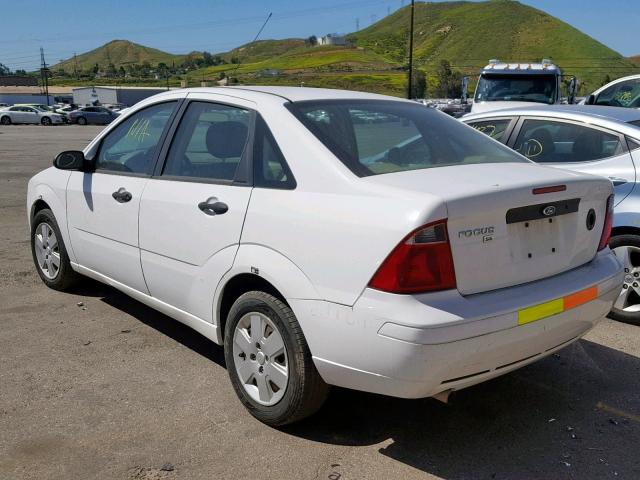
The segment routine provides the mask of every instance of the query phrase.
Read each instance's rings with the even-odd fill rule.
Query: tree
[[[204,51],[203,54],[203,62],[205,66],[209,66],[214,65],[214,60],[212,54],[206,51]]]
[[[461,72],[452,70],[449,60],[442,59],[436,73],[438,81],[434,94],[439,98],[456,98],[461,96],[462,92],[462,76]]]
[[[226,76],[226,73],[223,71],[221,71],[218,76],[219,80],[223,80]]]
[[[125,78],[124,77],[126,76],[126,72],[123,66],[120,66],[118,72],[119,77]]]
[[[232,57],[230,61],[231,61],[232,64],[236,64],[240,63],[240,61],[238,57]]]
[[[93,68],[92,70],[94,74],[97,74],[100,70],[99,64],[97,63],[96,63]]]
[[[10,68],[1,63],[0,64],[0,75],[9,75],[11,72]]]
[[[117,72],[115,65],[113,63],[109,63],[106,71],[107,76],[112,77],[116,76]]]
[[[427,94],[427,85],[425,72],[421,70],[415,69],[413,70],[412,87],[412,92],[410,92],[410,98],[425,98]]]
[[[318,42],[317,37],[314,35],[312,35],[307,38],[306,43],[307,43],[311,46],[316,46]]]

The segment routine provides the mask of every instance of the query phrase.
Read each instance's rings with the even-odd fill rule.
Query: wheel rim
[[[48,125],[52,122],[51,121],[49,118],[45,117],[46,118],[43,118],[42,122],[44,125]]]
[[[55,232],[48,223],[40,223],[36,229],[34,236],[34,248],[37,260],[38,266],[44,276],[51,280],[55,279],[59,272],[60,268],[60,253],[58,241]]]
[[[621,246],[613,249],[614,254],[621,260],[624,266],[625,276],[623,287],[613,307],[618,310],[629,313],[635,313],[640,312],[640,248],[633,246]]]
[[[244,315],[237,324],[234,333],[233,351],[234,365],[239,380],[247,394],[255,401],[263,405],[269,406],[274,405],[280,401],[284,395],[288,384],[289,372],[289,365],[287,353],[282,336],[273,322],[264,314],[257,312],[251,312]]]
[[[8,117],[4,117],[3,116],[1,124],[2,123],[3,125],[7,125],[11,122],[10,121]]]

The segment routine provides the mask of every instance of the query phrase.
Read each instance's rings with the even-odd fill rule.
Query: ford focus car
[[[607,314],[620,292],[624,277],[621,264],[608,247],[614,195],[610,181],[599,177],[540,166],[444,114],[409,101],[363,93],[308,88],[226,87],[165,92],[138,103],[102,132],[82,151],[66,151],[57,156],[52,167],[30,179],[27,198],[34,264],[45,285],[64,291],[82,276],[95,278],[186,324],[224,348],[229,376],[239,398],[253,415],[267,424],[280,425],[304,418],[320,408],[332,385],[406,398],[439,397],[508,372],[553,353],[580,338]]]
[[[610,246],[623,263],[627,273],[621,294],[613,306],[610,317],[618,320],[640,325],[640,191],[637,187],[638,178],[636,173],[640,165],[640,110],[598,106],[567,106],[530,107],[490,112],[465,116],[463,120],[468,124],[513,148],[533,161],[554,167],[601,175],[609,179],[614,184],[615,198],[614,222]]]

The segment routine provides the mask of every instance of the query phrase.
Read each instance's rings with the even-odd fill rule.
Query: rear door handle
[[[617,186],[622,185],[628,183],[628,182],[626,179],[617,177],[610,177],[612,176],[608,177],[612,182],[614,186]]]
[[[132,198],[132,194],[129,192],[123,187],[122,187],[117,190],[117,191],[112,193],[112,197],[117,201],[120,203],[124,203],[129,202]]]
[[[205,201],[199,203],[198,206],[199,209],[206,214],[211,216],[225,214],[228,210],[228,205],[225,203],[220,201],[215,197],[211,197]]]

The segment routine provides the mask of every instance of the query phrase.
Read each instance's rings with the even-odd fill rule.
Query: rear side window
[[[255,187],[286,189],[295,189],[296,183],[292,174],[271,132],[262,117],[258,115],[256,122],[256,130],[253,148],[254,183]]]
[[[483,135],[468,128],[457,120],[421,105],[407,102],[376,100],[336,100],[288,103],[287,107],[304,125],[356,175],[365,176],[445,166],[482,163],[522,162],[526,161],[509,149],[491,141]]]
[[[206,102],[191,102],[186,111],[175,134],[162,175],[167,176],[197,178],[218,181],[232,181],[245,150],[250,126],[251,113],[247,110],[236,107]]]
[[[599,160],[617,155],[622,153],[622,143],[619,136],[600,130],[576,124],[549,120],[525,120],[515,142],[514,149],[534,161],[541,163],[569,163]]]
[[[504,135],[507,129],[511,122],[511,119],[496,119],[494,120],[489,120],[469,122],[467,124],[480,132],[485,134],[496,140],[501,141],[505,141]]]

